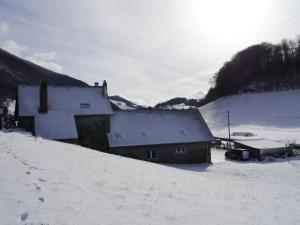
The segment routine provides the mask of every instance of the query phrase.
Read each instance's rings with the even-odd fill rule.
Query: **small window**
[[[187,149],[183,148],[179,148],[175,149],[175,154],[187,154]]]
[[[91,108],[90,103],[80,103],[80,108]]]
[[[141,134],[141,137],[146,138],[148,137],[148,133],[146,131],[142,131],[140,134]]]
[[[179,134],[182,136],[186,136],[186,134],[185,130],[179,130]]]
[[[118,140],[122,139],[122,134],[120,133],[115,133],[115,137],[117,141]]]
[[[157,151],[155,150],[149,150],[148,153],[148,159],[157,159]]]

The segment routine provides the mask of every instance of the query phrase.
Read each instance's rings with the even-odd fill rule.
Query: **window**
[[[117,141],[118,140],[122,139],[122,134],[120,133],[115,133],[115,137]]]
[[[90,103],[80,103],[80,108],[91,108]]]
[[[148,137],[148,133],[146,131],[142,131],[141,133],[141,137],[146,138]]]
[[[155,150],[149,150],[148,153],[148,159],[157,159],[157,151]]]
[[[179,130],[179,134],[182,136],[186,136],[186,131],[184,130]]]
[[[175,150],[175,154],[187,154],[187,149],[183,148],[176,148]]]

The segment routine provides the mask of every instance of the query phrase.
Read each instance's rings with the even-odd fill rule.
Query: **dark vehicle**
[[[245,161],[250,159],[250,155],[248,150],[242,149],[234,149],[226,151],[225,156],[226,159],[231,159]]]

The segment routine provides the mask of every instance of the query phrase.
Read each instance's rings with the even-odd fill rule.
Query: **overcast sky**
[[[250,45],[265,41],[275,43],[284,38],[296,38],[300,33],[300,1],[296,0],[183,0],[88,0],[84,1],[70,0],[28,0],[24,1],[12,0],[0,0],[0,47],[4,48],[19,56],[58,72],[67,74],[91,84],[97,81],[107,80],[109,94],[119,94],[143,104],[151,105],[173,97],[185,97],[199,91],[206,92],[209,87],[209,80],[218,69],[238,51]]]

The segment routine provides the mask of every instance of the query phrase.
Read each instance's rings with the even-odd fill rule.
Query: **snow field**
[[[299,158],[292,158],[288,160],[278,160],[274,162],[254,162],[242,163],[222,160],[222,151],[212,151],[214,165],[160,165],[121,157],[95,151],[73,145],[31,137],[27,134],[15,133],[0,133],[0,225],[21,224],[51,224],[59,225],[68,224],[103,224],[107,225],[126,224],[151,224],[156,225],[165,224],[252,224],[300,224],[300,211],[300,163]]]
[[[260,93],[255,93],[235,95],[224,97],[201,107],[199,109],[206,122],[214,136],[219,137],[228,138],[227,115],[227,111],[229,111],[231,128],[231,133],[244,133],[248,132],[255,135],[251,137],[239,136],[234,136],[231,138],[244,139],[254,138],[252,139],[264,138],[275,141],[279,141],[285,144],[296,143],[300,143],[300,106],[299,102],[300,94],[300,90],[291,90],[287,91],[283,91]]]

